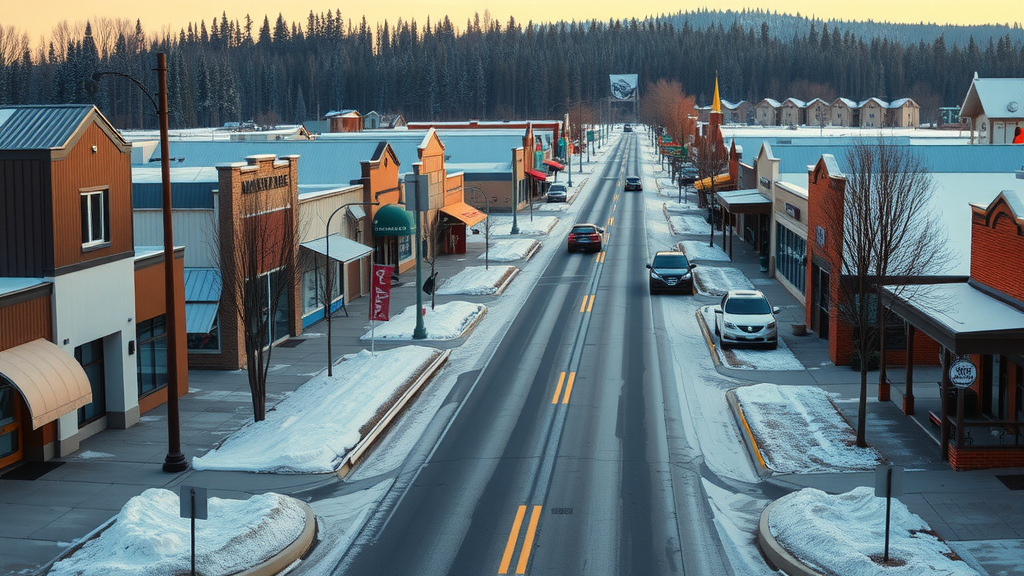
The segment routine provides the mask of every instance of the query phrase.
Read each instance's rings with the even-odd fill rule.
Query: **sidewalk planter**
[[[792,334],[796,336],[807,336],[807,329],[806,324],[791,324]]]

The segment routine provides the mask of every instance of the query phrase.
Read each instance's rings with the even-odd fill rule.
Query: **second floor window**
[[[93,246],[110,241],[109,228],[108,189],[100,190],[81,193],[81,218],[82,240],[83,247]]]

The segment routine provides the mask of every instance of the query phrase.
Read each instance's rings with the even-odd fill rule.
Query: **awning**
[[[525,170],[526,175],[530,176],[536,180],[543,181],[547,181],[547,175],[544,173],[536,170],[530,169]]]
[[[32,418],[32,428],[36,429],[92,402],[90,381],[81,365],[69,354],[54,344],[44,339],[39,339],[0,352],[0,374],[11,382],[24,397]]]
[[[212,330],[215,319],[216,320],[219,304],[214,302],[200,302],[190,303],[186,302],[185,306],[186,324],[186,333],[191,334],[208,334]]]
[[[475,208],[463,202],[460,202],[445,206],[440,209],[443,213],[460,220],[468,226],[472,226],[486,219],[486,215]]]
[[[353,219],[358,220],[363,218],[366,216],[365,212],[362,207],[357,205],[353,205],[348,207],[348,215]]]
[[[336,234],[332,234],[327,237],[323,237],[307,242],[300,244],[302,247],[326,256],[332,259],[343,263],[347,263],[361,258],[371,253],[372,248]]]
[[[560,171],[565,169],[565,165],[553,160],[544,160],[543,163],[544,164],[555,170]]]
[[[714,184],[716,188],[723,186],[729,185],[732,183],[730,174],[725,173],[714,176]],[[712,181],[711,176],[700,180],[695,183],[695,188],[698,190],[703,190],[711,187]]]
[[[390,204],[380,207],[376,212],[373,219],[373,231],[375,236],[407,236],[415,234],[415,222],[412,214],[406,210],[404,206],[396,204]]]
[[[718,204],[728,212],[732,214],[770,214],[772,210],[772,200],[760,194],[757,190],[750,189],[748,190],[740,190],[720,192],[715,193]]]

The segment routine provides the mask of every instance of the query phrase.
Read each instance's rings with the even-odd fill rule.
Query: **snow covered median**
[[[227,438],[218,449],[193,459],[193,468],[197,470],[227,470],[284,473],[330,473],[337,469],[346,453],[360,441],[364,427],[369,429],[379,414],[413,382],[440,352],[436,349],[417,346],[405,346],[371,355],[367,350],[349,356],[334,366],[334,377],[328,377],[325,371],[312,379],[267,412],[266,419],[260,422],[250,422]]]
[[[889,564],[883,564],[886,498],[875,497],[871,487],[859,487],[845,494],[831,495],[813,488],[806,488],[778,499],[768,512],[768,524],[772,535],[778,543],[807,566],[826,574],[868,576],[918,576],[924,574],[940,574],[948,576],[977,576],[977,572],[956,556],[947,545],[933,534],[928,524],[897,499],[892,499],[889,553]]]
[[[516,222],[518,226],[520,235],[531,236],[548,234],[554,227],[559,222],[559,218],[555,216],[535,216],[531,219],[529,212],[520,210],[516,218]],[[492,215],[491,235],[511,235],[512,220],[512,216],[498,216]]]
[[[694,271],[696,286],[699,293],[703,295],[724,296],[729,290],[753,290],[754,286],[748,278],[738,269],[729,267],[699,266]]]
[[[521,260],[525,259],[532,255],[542,245],[539,241],[532,239],[501,239],[492,242],[487,253],[479,255],[478,259],[488,259],[494,262],[507,262]]]
[[[48,573],[52,576],[175,576],[190,573],[190,520],[179,516],[179,498],[176,493],[165,489],[150,488],[129,500],[115,518],[114,523],[97,537],[87,542],[71,556],[56,563]],[[208,520],[196,520],[196,561],[197,573],[210,576],[235,574],[266,561],[294,542],[303,533],[306,517],[305,506],[296,499],[278,494],[268,493],[254,496],[244,501],[210,497],[208,501]]]
[[[487,309],[486,305],[459,301],[454,301],[431,308],[427,302],[424,306],[425,311],[424,320],[428,340],[449,340],[461,337],[485,314]],[[376,326],[372,332],[368,331],[360,338],[364,341],[368,341],[372,338],[394,340],[411,340],[416,323],[416,305],[411,305],[388,321]]]
[[[871,471],[883,460],[873,448],[858,448],[855,444],[855,433],[841,416],[825,391],[816,387],[781,386],[773,384],[758,384],[735,389],[734,394],[766,467],[778,473],[813,473]]]
[[[498,266],[487,268],[479,265],[462,269],[455,275],[445,280],[438,291],[438,294],[447,295],[463,294],[468,295],[493,295],[501,292],[520,270],[513,266]]]
[[[717,245],[709,247],[707,243],[703,241],[683,241],[679,243],[679,249],[685,253],[690,260],[723,261],[729,261],[728,255]]]

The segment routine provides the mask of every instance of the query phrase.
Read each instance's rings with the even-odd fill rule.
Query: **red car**
[[[596,252],[600,252],[602,248],[602,237],[604,230],[591,223],[583,223],[574,225],[568,236],[567,244],[568,252],[580,251],[582,250]]]

